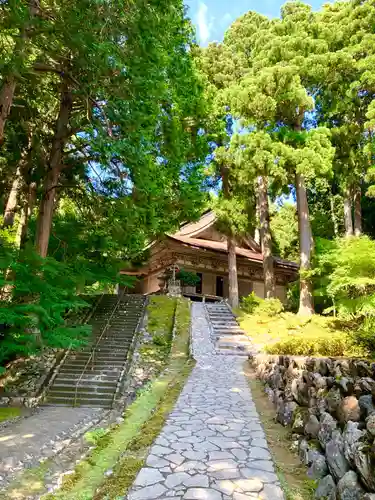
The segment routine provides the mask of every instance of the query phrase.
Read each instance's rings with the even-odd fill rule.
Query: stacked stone
[[[269,356],[259,355],[250,359],[256,369],[258,378],[266,384],[266,391],[276,407],[277,420],[283,425],[292,427],[294,443],[298,450],[301,460],[308,468],[308,476],[318,482],[315,498],[331,500],[375,500],[375,363],[357,359],[310,358],[283,356]]]

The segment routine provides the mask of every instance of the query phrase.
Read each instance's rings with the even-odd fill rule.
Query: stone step
[[[100,363],[98,359],[95,364],[94,371],[111,372],[109,371],[121,369],[124,363],[123,360],[117,360],[115,361],[111,360],[110,364],[105,362],[101,362]],[[87,360],[76,360],[75,362],[71,361],[65,364],[60,368],[60,372],[76,370],[82,370],[86,364]]]
[[[105,372],[103,369],[97,368],[93,370],[89,369],[85,371],[83,377],[92,378],[95,380],[100,377],[104,380],[112,381],[117,380],[122,371],[123,365],[117,369],[110,372]],[[83,370],[83,367],[78,367],[63,371],[60,371],[58,377],[54,380],[72,380],[76,381],[82,374]]]
[[[55,379],[47,396],[47,404],[52,404],[64,406],[72,406],[75,402],[75,395],[77,390],[77,406],[86,406],[111,408],[118,383],[123,370],[134,335],[135,330],[142,316],[143,308],[145,302],[143,297],[137,296],[125,296],[119,304],[117,296],[104,296],[90,321],[94,331],[89,344],[80,351],[73,352],[69,354]]]
[[[83,383],[90,385],[100,384],[101,385],[111,387],[117,384],[119,373],[113,375],[108,377],[100,373],[94,374],[90,371],[89,372],[85,372],[82,378],[76,374],[59,374],[54,381],[54,386],[68,385],[75,384],[80,378]]]
[[[213,331],[213,335],[222,337],[220,336],[234,335],[239,336],[244,335],[244,333],[241,329],[228,331],[229,330],[220,330],[218,329]]]
[[[63,396],[54,396],[48,397],[46,403],[47,405],[62,406],[72,406],[89,407],[109,409],[112,408],[113,398],[106,398],[104,399],[96,397],[94,398],[90,396],[86,398],[78,397],[75,403],[74,396],[67,398]]]
[[[115,392],[117,384],[113,386],[94,385],[90,385],[80,382],[77,388],[77,394],[113,395]],[[69,385],[57,384],[50,393],[51,396],[60,395],[64,395],[70,398],[75,392],[76,388],[76,384]]]

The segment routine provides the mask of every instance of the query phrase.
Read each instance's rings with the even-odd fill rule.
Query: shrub
[[[273,298],[269,299],[261,300],[259,305],[256,307],[254,312],[257,314],[263,314],[271,317],[276,316],[281,313],[282,313],[284,309],[283,305],[279,299],[276,298]]]
[[[340,332],[338,333],[327,332],[327,336],[318,331],[316,336],[308,337],[304,334],[291,335],[290,337],[265,347],[265,351],[269,354],[302,355],[300,356],[326,356],[339,357],[344,356],[350,353],[351,346],[351,342],[350,338]]]
[[[256,296],[254,292],[253,292],[246,297],[241,298],[241,309],[245,312],[250,314],[254,314],[253,313],[256,307],[260,304],[261,300],[260,298]]]
[[[253,291],[249,296],[243,298],[241,302],[241,309],[246,312],[250,314],[257,314],[264,315],[272,317],[277,315],[281,313],[284,309],[283,305],[280,300],[276,298],[266,299],[262,299],[256,296]]]
[[[341,325],[332,318],[316,315],[310,318],[300,317],[294,314],[284,312],[274,317],[256,314],[243,314],[240,318],[241,327],[246,331],[254,344],[259,350],[272,354],[280,354],[310,356],[351,356],[366,357],[369,353],[368,345],[365,338],[360,346],[352,331],[340,329]]]
[[[192,272],[186,271],[182,268],[176,275],[176,279],[180,280],[183,285],[191,286],[195,286],[199,284],[200,282],[200,278],[196,273]]]

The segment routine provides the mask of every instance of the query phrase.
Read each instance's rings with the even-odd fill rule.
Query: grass
[[[297,454],[291,451],[290,431],[274,421],[275,411],[273,404],[268,399],[264,392],[264,386],[260,381],[256,380],[255,375],[248,364],[246,365],[245,370],[255,404],[261,420],[275,465],[277,474],[285,494],[286,500],[312,500],[314,496],[315,482],[308,479],[306,475],[306,469],[301,463]]]
[[[282,354],[308,356],[355,356],[364,357],[367,353],[358,346],[354,346],[352,338],[348,332],[337,329],[333,318],[316,315],[309,318],[298,317],[294,314],[285,312],[274,316],[270,316],[266,314],[249,314],[239,311],[239,321],[241,326],[249,336],[259,350],[271,354]]]
[[[125,413],[125,419],[123,423],[101,437],[98,437],[96,447],[87,458],[77,465],[73,474],[66,477],[60,490],[42,497],[47,500],[57,499],[62,500],[114,499],[125,494],[142,465],[147,454],[147,450],[160,431],[168,414],[173,407],[188,375],[192,368],[193,364],[189,357],[189,334],[190,310],[188,301],[182,299],[177,302],[176,317],[178,327],[175,338],[171,348],[169,361],[166,370],[143,391]],[[110,469],[112,473],[109,477],[105,475]]]
[[[21,409],[16,407],[12,408],[13,407],[0,407],[0,423],[8,420],[12,419],[21,415]]]
[[[148,306],[148,331],[152,336],[152,343],[146,344],[140,349],[143,364],[149,366],[154,376],[162,371],[171,349],[173,322],[176,309],[177,299],[164,296],[155,296],[150,298],[150,302]]]

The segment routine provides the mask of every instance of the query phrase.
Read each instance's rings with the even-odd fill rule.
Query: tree
[[[221,59],[216,64],[220,69],[220,77],[212,77],[221,88],[221,102],[223,110],[229,110],[233,117],[241,122],[245,138],[240,137],[238,155],[241,159],[245,154],[247,161],[242,163],[248,186],[260,177],[270,179],[282,188],[293,182],[296,190],[300,232],[301,297],[300,314],[311,314],[313,310],[311,287],[309,275],[312,245],[312,237],[306,188],[306,179],[315,175],[326,175],[329,170],[333,152],[328,139],[328,129],[309,132],[310,126],[305,121],[305,115],[313,110],[314,102],[309,93],[308,81],[304,68],[310,48],[316,51],[318,45],[309,31],[312,14],[309,8],[298,2],[284,6],[281,20],[271,20],[252,12],[246,14],[236,21],[227,34],[222,47],[214,46],[212,51]],[[266,290],[266,296],[272,296],[274,283],[271,239],[268,227],[269,214],[267,202],[259,205],[262,225]],[[261,200],[267,200],[266,182],[258,182]],[[291,49],[284,54],[279,48],[285,45]],[[236,61],[235,69],[231,61]],[[252,160],[253,153],[256,159]]]

